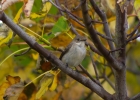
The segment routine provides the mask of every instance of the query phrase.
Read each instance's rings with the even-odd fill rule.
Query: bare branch
[[[122,62],[122,69],[119,71],[115,71],[115,80],[116,80],[115,82],[116,94],[115,96],[117,100],[125,100],[127,98],[127,94],[126,79],[126,69],[125,62],[126,58],[125,60],[126,54],[125,56],[126,40],[126,32],[128,28],[127,15],[127,6],[126,8],[125,3],[124,1],[124,5],[121,5],[121,6],[116,2],[119,0],[115,0],[116,17],[115,36],[116,34],[115,43],[116,41],[115,45],[116,43],[116,48],[124,48],[120,50],[115,52],[116,57],[121,64]],[[123,8],[123,12],[122,10]]]
[[[71,28],[70,28],[72,32],[76,35],[80,35],[79,34],[75,29],[71,23]]]
[[[111,53],[117,51],[124,49],[125,48],[119,48],[114,50],[108,51]]]
[[[115,91],[115,87],[112,83],[105,74],[104,78]]]
[[[97,67],[95,63],[90,50],[89,51],[88,49],[89,53],[92,63],[95,73],[96,77],[96,78],[99,82],[99,76],[97,71]]]
[[[79,65],[79,66],[82,70],[92,81],[96,83],[100,86],[102,87],[100,83],[98,82],[100,81],[95,80],[86,70],[82,65]]]
[[[64,72],[66,73],[73,78],[85,86],[89,88],[93,91],[99,95],[100,95],[101,98],[111,100],[113,99],[113,96],[110,94],[97,84],[91,80],[89,79],[77,72],[68,67],[66,67],[66,65],[60,60],[46,49],[41,46],[35,41],[24,32],[19,26],[12,22],[12,20],[11,20],[7,17],[8,16],[4,14],[3,11],[0,11],[0,20],[1,20],[6,24],[20,37],[32,48],[42,55],[52,63],[54,64]]]
[[[137,25],[131,33],[126,36],[130,38],[128,40],[135,34],[138,29],[140,25],[140,20]]]
[[[140,99],[140,93],[138,93],[138,94],[129,99],[130,100],[136,100]]]
[[[136,75],[140,75],[140,70],[136,70],[129,68],[127,68],[127,72],[128,71]]]
[[[93,46],[94,45],[90,43],[92,42],[86,42],[86,45],[88,45],[92,51],[96,53],[101,56],[103,55]]]
[[[16,54],[14,55],[15,57],[24,55],[24,54],[28,53],[31,49],[29,46],[28,50],[25,51],[20,54]]]
[[[90,2],[94,10],[99,16],[101,19],[103,23],[105,33],[107,36],[108,37],[112,39],[112,38],[109,27],[107,20],[106,15],[103,11],[101,11],[99,7],[96,5],[95,0],[90,0]],[[108,41],[109,46],[111,50],[114,50],[115,48],[112,42],[110,41]]]
[[[88,93],[88,95],[82,100],[91,100],[89,99],[93,94],[95,92],[90,91],[92,92]]]
[[[98,35],[107,40],[114,42],[114,40],[109,37],[99,33],[98,31],[97,33]]]
[[[57,5],[50,0],[47,0],[51,3],[61,11],[62,11],[61,13],[62,15],[62,12],[64,12],[68,14],[71,19],[75,21],[82,26],[85,27],[85,25],[79,21],[77,16],[73,14],[67,9],[66,10],[65,6],[63,10],[60,6],[61,5]],[[57,1],[57,3],[58,3],[58,2]]]
[[[109,54],[109,52],[103,45],[99,39],[97,35],[97,31],[92,27],[92,20],[89,15],[88,13],[88,9],[86,4],[86,0],[81,0],[82,3],[81,8],[82,6],[82,10],[84,21],[84,22],[89,33],[92,39],[92,40],[94,43],[96,47],[101,53],[103,56],[108,62],[111,66],[112,67],[116,69],[116,70],[120,70],[122,68],[122,64],[121,66],[120,63],[111,55],[113,54]]]
[[[140,34],[137,35],[131,38],[126,41],[128,43],[133,40],[138,39],[136,38],[140,37]]]
[[[81,7],[81,3],[80,1],[79,5],[78,5],[74,8],[72,9],[75,10],[76,10]]]
[[[126,36],[130,36],[129,37],[126,42],[126,44],[133,40],[134,40],[139,37],[139,34],[134,37],[133,37],[136,32],[140,26],[140,20],[137,25],[133,31],[129,34]]]
[[[106,77],[108,78],[112,76],[113,74],[111,71]],[[100,83],[103,84],[106,80],[105,79]]]

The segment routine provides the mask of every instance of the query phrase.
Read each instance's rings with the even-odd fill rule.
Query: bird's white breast
[[[86,54],[86,52],[85,43],[83,42],[77,42],[79,43],[74,43],[67,53],[62,57],[62,61],[67,64],[69,65],[67,66],[75,67],[79,65],[82,61],[84,58]]]

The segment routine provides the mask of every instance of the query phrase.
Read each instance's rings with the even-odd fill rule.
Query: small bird
[[[60,61],[61,59],[63,63],[67,64],[67,66],[72,67],[76,67],[82,62],[86,55],[86,49],[85,45],[86,41],[86,37],[84,37],[79,35],[77,36],[76,36],[70,44],[66,47],[65,51],[61,54],[60,59]]]

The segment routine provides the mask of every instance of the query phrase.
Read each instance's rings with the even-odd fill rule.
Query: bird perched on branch
[[[70,44],[66,47],[65,51],[61,54],[60,59],[61,60],[66,64],[68,65],[66,66],[72,67],[76,67],[77,66],[82,62],[86,55],[86,49],[85,45],[86,41],[86,37],[84,37],[79,35],[77,36],[76,36]]]

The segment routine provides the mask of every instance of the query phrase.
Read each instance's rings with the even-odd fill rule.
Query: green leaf
[[[58,12],[58,10],[53,4],[49,12],[47,13],[49,14],[56,15]]]
[[[41,11],[42,7],[43,7],[42,4],[42,0],[35,0],[34,3],[32,10],[32,12],[36,13],[40,11]]]
[[[62,17],[60,17],[53,27],[51,32],[53,32],[45,38],[50,39],[51,39],[55,37],[59,34],[63,32],[68,32],[70,28],[69,27],[67,20],[63,15]]]

